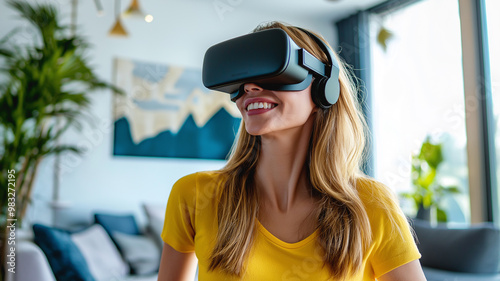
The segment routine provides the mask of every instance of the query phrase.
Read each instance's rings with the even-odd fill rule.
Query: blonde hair
[[[357,89],[350,72],[339,59],[340,72],[339,76],[340,86],[340,95],[337,103],[328,109],[318,109],[314,122],[306,167],[314,193],[320,195],[320,201],[315,212],[319,231],[318,244],[323,250],[323,261],[331,273],[333,278],[344,279],[357,272],[362,266],[364,252],[371,243],[371,230],[367,214],[358,193],[356,185],[358,179],[365,176],[360,170],[365,148],[366,125],[356,99]],[[220,172],[226,177],[221,188],[217,213],[218,229],[215,245],[210,257],[210,270],[218,269],[228,274],[240,276],[244,273],[245,261],[253,244],[258,208],[256,192],[253,181],[255,170],[259,157],[261,146],[261,137],[248,134],[242,121],[236,142],[226,165]],[[306,34],[298,28],[277,22],[257,27],[254,31],[275,28],[283,29],[300,47],[304,48],[323,62],[327,63],[327,58],[319,46]]]

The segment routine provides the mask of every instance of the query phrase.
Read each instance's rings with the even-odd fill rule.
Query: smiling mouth
[[[248,111],[260,109],[271,109],[277,106],[277,104],[270,103],[264,102],[254,102],[256,103],[251,103],[247,106],[246,110]]]

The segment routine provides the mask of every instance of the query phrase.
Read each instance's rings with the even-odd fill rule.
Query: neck
[[[259,194],[259,201],[263,204],[279,211],[285,212],[296,202],[304,198],[310,198],[309,182],[305,163],[308,155],[309,145],[313,124],[313,115],[302,127],[300,127],[278,132],[271,135],[266,135],[261,137],[261,150],[255,176],[257,189]]]

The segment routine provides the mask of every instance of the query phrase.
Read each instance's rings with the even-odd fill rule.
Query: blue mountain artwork
[[[132,140],[131,132],[128,119],[123,117],[115,121],[114,142],[114,155],[131,156],[167,157],[184,158],[225,159],[229,152],[240,124],[240,118],[236,118],[231,115],[222,107],[203,127],[199,128],[190,114],[178,132],[174,134],[169,130],[164,131],[153,137],[143,140],[136,145]]]

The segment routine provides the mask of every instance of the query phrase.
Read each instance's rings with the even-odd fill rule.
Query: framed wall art
[[[143,62],[120,58],[114,60],[115,84],[125,91],[125,95],[113,95],[114,130],[113,155],[215,159],[225,159],[232,145],[240,123],[241,117],[238,110],[227,94],[206,89],[201,82],[201,70],[155,63]]]

